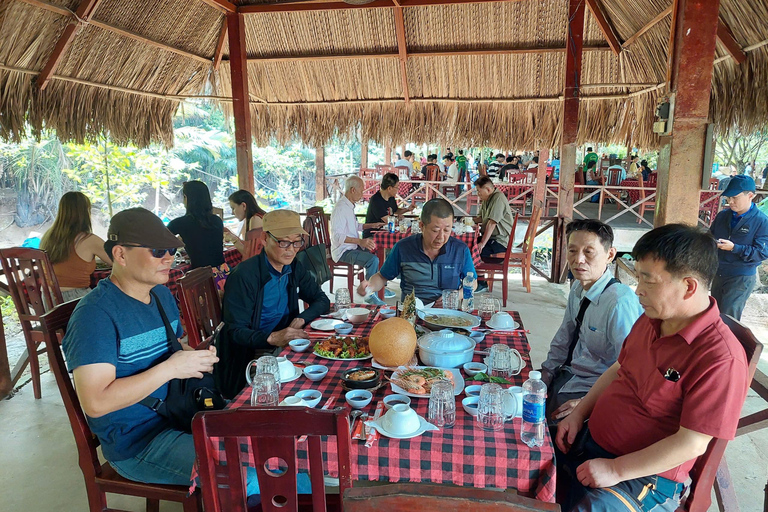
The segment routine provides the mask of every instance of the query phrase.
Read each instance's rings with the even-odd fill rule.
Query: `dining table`
[[[465,397],[463,392],[456,396],[456,421],[453,427],[430,431],[409,439],[388,438],[382,435],[368,449],[364,441],[352,440],[351,471],[353,481],[418,482],[508,490],[547,502],[554,502],[556,481],[555,459],[553,442],[546,428],[543,446],[531,448],[521,441],[521,418],[516,417],[505,423],[501,431],[484,431],[474,417],[464,411],[460,401]],[[322,395],[318,408],[334,396],[334,406],[347,408],[340,376],[346,370],[368,364],[372,361],[326,359],[309,350],[300,354],[286,348],[280,353],[299,367],[321,363],[329,368],[328,375],[318,382],[309,381],[303,374],[295,381],[283,383],[280,393],[280,400],[306,389],[317,389]],[[483,340],[477,344],[476,351],[486,351],[494,344],[505,344],[521,353],[524,366],[519,374],[510,377],[511,385],[522,385],[531,369],[530,348],[519,312],[509,311],[520,327],[507,333],[488,332]],[[338,461],[335,442],[329,443],[324,439],[322,443],[325,475],[332,478],[338,477]],[[356,325],[348,336],[368,336],[374,325],[383,319],[377,306],[365,305],[371,312],[367,321]],[[384,379],[382,386],[373,391],[373,401],[361,410],[372,417],[377,405],[388,395],[393,394],[390,384]],[[254,466],[250,437],[240,441],[241,463]],[[411,399],[411,407],[421,416],[427,419],[429,396]],[[227,407],[234,408],[250,405],[251,389],[247,386]],[[297,454],[299,471],[308,471],[307,446],[299,440]],[[227,461],[222,441],[213,438],[211,442],[219,462]],[[314,343],[334,334],[307,328],[307,336]],[[197,472],[193,469],[191,491],[197,486]],[[475,353],[473,360],[481,363],[482,355]]]

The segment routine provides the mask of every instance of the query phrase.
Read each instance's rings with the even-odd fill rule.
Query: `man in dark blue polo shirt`
[[[415,289],[415,295],[426,303],[433,302],[441,298],[442,291],[460,289],[463,278],[470,272],[476,274],[470,251],[466,244],[451,235],[454,218],[452,205],[443,198],[429,200],[423,207],[420,220],[421,234],[412,235],[398,242],[393,248],[379,272],[368,281],[362,281],[357,292],[364,295],[382,289],[389,280],[400,277],[401,283],[402,299]]]

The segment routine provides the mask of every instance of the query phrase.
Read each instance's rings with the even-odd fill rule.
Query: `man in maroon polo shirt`
[[[640,239],[633,250],[638,276],[637,294],[645,313],[638,319],[624,343],[617,362],[602,375],[574,411],[559,424],[555,443],[566,455],[564,475],[572,479],[568,500],[562,510],[585,511],[676,511],[690,469],[713,437],[733,439],[748,386],[747,359],[742,346],[721,319],[717,304],[709,295],[709,288],[718,266],[716,241],[708,234],[688,226],[673,224],[652,230]],[[588,428],[576,439],[588,418]]]

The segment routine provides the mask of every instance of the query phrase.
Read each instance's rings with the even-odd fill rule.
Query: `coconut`
[[[369,344],[370,352],[379,364],[388,367],[394,367],[407,364],[412,358],[415,353],[417,342],[417,337],[413,326],[405,319],[398,317],[393,317],[377,323],[373,328],[369,336]]]

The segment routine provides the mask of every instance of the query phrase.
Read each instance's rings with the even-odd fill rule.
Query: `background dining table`
[[[486,431],[479,427],[475,418],[464,411],[461,404],[464,393],[456,397],[456,423],[452,428],[429,431],[412,439],[397,439],[380,436],[371,448],[366,448],[363,441],[352,440],[352,480],[392,482],[424,482],[483,488],[513,489],[522,495],[550,502],[554,501],[556,475],[553,442],[546,428],[543,446],[530,448],[520,440],[521,418],[516,418],[506,423],[501,431]],[[306,365],[323,364],[330,368],[327,376],[319,382],[311,382],[303,376],[282,386],[280,400],[304,389],[316,389],[323,394],[318,408],[331,397],[335,397],[335,406],[347,407],[340,377],[342,371],[363,365],[369,365],[371,361],[337,361],[321,358],[312,352],[296,353],[287,348],[281,354],[293,362]],[[518,312],[510,312],[521,328],[508,334],[489,332],[475,349],[486,350],[496,343],[506,344],[520,353],[525,364],[520,374],[509,378],[514,385],[522,385],[531,369],[530,348]],[[322,442],[326,474],[331,477],[338,477],[336,443]],[[375,323],[382,319],[376,306],[364,306],[372,311],[368,321],[357,325],[349,336],[368,336]],[[377,404],[386,396],[393,393],[387,381],[373,393],[373,401],[362,410],[372,417]],[[250,404],[251,390],[248,386],[230,403],[229,408],[246,406]],[[427,395],[422,398],[412,398],[412,406],[419,415],[427,417],[429,400]],[[254,465],[250,439],[243,438],[240,446],[244,462]],[[298,447],[299,470],[308,470],[306,443]],[[314,342],[328,337],[329,333],[307,328],[308,337]],[[220,463],[226,460],[223,444],[214,441]],[[192,489],[196,486],[197,473],[193,470]],[[476,354],[473,360],[482,361],[481,356]]]

